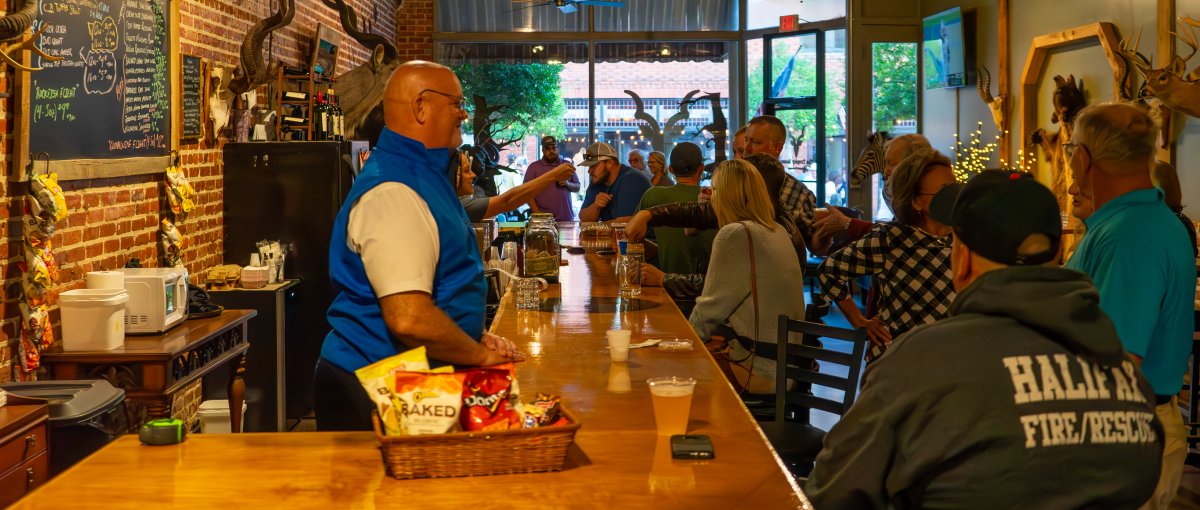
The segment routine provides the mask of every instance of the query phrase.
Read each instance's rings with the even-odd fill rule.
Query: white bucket
[[[201,433],[214,434],[227,434],[231,433],[231,428],[229,402],[226,398],[218,400],[207,400],[202,402],[199,407],[197,413],[200,420]],[[243,400],[242,407],[242,424],[244,429],[246,415],[247,405]]]
[[[58,300],[61,309],[63,338],[62,343],[63,351],[94,351],[111,350],[123,345],[125,333],[125,305],[128,301],[128,293],[123,289],[78,289],[60,293]]]

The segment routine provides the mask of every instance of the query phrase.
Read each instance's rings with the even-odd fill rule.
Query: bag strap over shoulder
[[[757,283],[756,266],[754,244],[749,224],[745,221],[742,222],[745,229],[748,243],[748,249],[751,273],[751,291],[754,314],[755,325],[754,338],[756,342],[761,340],[759,332],[759,306],[757,292]]]

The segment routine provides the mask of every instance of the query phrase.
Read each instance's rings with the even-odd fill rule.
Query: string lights
[[[954,134],[955,140],[954,152],[957,159],[952,168],[956,179],[961,182],[965,182],[972,176],[981,172],[989,167],[992,157],[998,148],[1001,135],[996,133],[994,140],[984,143],[982,127],[983,123],[979,122],[975,131],[971,133],[969,141],[964,145],[958,133]],[[1011,165],[1003,156],[999,154],[1000,168],[1009,170],[1033,173],[1036,168],[1036,158],[1031,155],[1027,158],[1023,150],[1019,150],[1016,165]]]

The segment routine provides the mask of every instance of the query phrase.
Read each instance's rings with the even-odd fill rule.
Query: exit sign
[[[799,28],[799,16],[795,14],[793,15],[781,16],[780,19],[779,28],[780,32],[788,32],[797,31]]]

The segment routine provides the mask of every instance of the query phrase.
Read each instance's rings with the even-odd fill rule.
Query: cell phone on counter
[[[671,444],[672,459],[693,460],[704,460],[716,458],[710,437],[706,435],[672,435],[670,439]]]

